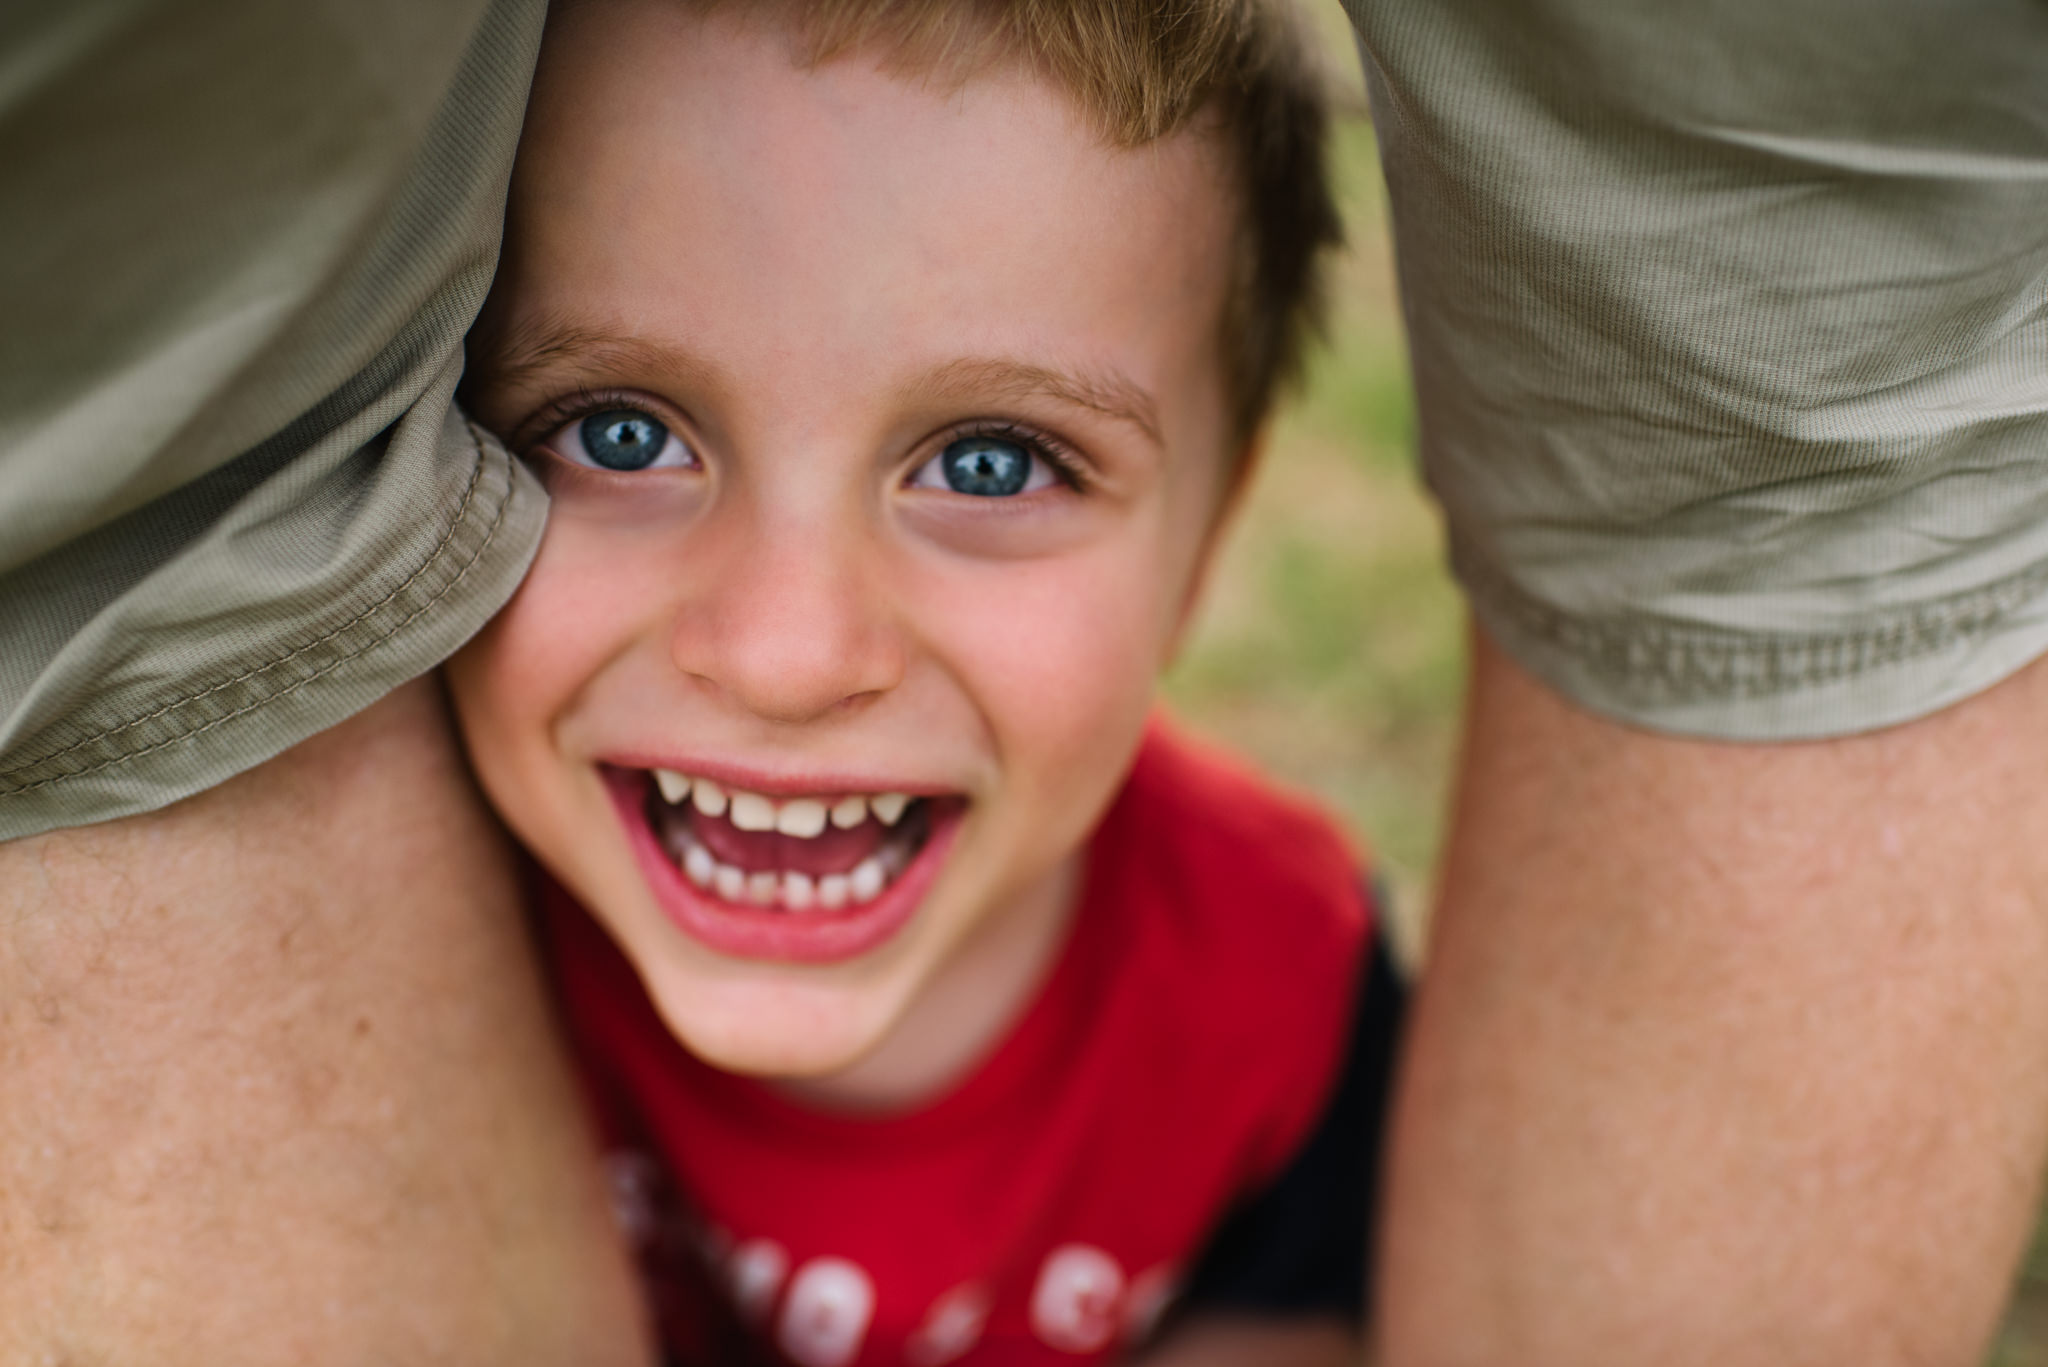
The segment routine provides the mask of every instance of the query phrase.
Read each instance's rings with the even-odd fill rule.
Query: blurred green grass
[[[1270,774],[1318,794],[1378,856],[1409,932],[1425,899],[1440,832],[1463,666],[1462,611],[1445,567],[1439,522],[1414,473],[1415,418],[1385,225],[1382,187],[1368,127],[1354,117],[1339,130],[1334,164],[1352,246],[1334,270],[1330,340],[1312,359],[1303,391],[1283,408],[1229,536],[1188,643],[1167,682],[1168,699],[1190,724],[1257,760]]]
[[[1377,856],[1394,892],[1397,935],[1406,954],[1417,954],[1443,822],[1463,676],[1464,617],[1445,563],[1441,525],[1415,470],[1416,430],[1378,168],[1369,129],[1356,117],[1339,130],[1334,161],[1352,247],[1334,272],[1330,345],[1317,353],[1302,392],[1285,406],[1215,571],[1194,630],[1166,685],[1169,700],[1185,721],[1259,763],[1269,773],[1319,796]],[[1985,1367],[2048,1367],[2048,1224],[2040,1226],[2013,1301]]]
[[[2030,1250],[2021,1270],[2012,1303],[1986,1362],[1986,1367],[2043,1367],[2048,1364],[2048,1217],[2038,1222]]]

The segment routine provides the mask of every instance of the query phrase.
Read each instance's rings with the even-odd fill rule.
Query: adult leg
[[[630,1364],[648,1360],[628,1271],[608,1220],[594,1155],[535,970],[510,851],[476,794],[453,740],[436,681],[427,679],[220,787],[154,814],[0,844],[0,1363],[152,1362],[166,1367],[346,1363]]]
[[[1732,745],[1673,739],[1617,725],[1570,707],[1480,638],[1460,789],[1428,971],[1417,999],[1393,1135],[1379,1305],[1388,1367],[1447,1364],[1829,1367],[1844,1363],[1966,1367],[1980,1360],[2033,1218],[2048,1124],[2048,823],[2048,662],[1926,719],[1861,736],[1792,744]]]

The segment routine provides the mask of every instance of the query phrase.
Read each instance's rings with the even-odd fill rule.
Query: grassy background
[[[1227,544],[1188,645],[1167,683],[1168,696],[1183,718],[1259,760],[1270,773],[1320,794],[1380,856],[1404,915],[1426,905],[1426,883],[1438,842],[1463,666],[1463,618],[1445,567],[1440,523],[1414,472],[1415,422],[1385,223],[1383,193],[1369,128],[1354,117],[1340,130],[1336,162],[1352,247],[1335,270],[1331,345],[1316,352],[1305,391],[1285,407]]]
[[[1441,524],[1416,475],[1414,414],[1394,285],[1383,192],[1369,129],[1355,117],[1339,131],[1336,165],[1352,247],[1336,272],[1331,345],[1318,354],[1304,392],[1286,407],[1214,577],[1196,629],[1166,688],[1183,719],[1259,762],[1270,773],[1319,795],[1377,855],[1394,889],[1403,947],[1417,947],[1446,801],[1463,671],[1463,617],[1444,559]],[[1987,1367],[2048,1367],[2048,1227],[2043,1227]],[[1333,63],[1356,78],[1356,62],[1334,29]]]

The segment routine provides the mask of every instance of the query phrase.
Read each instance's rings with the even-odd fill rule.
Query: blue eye
[[[914,472],[908,482],[910,487],[938,490],[972,497],[1000,499],[1050,488],[1061,482],[1055,463],[1030,437],[983,432],[955,438]]]
[[[584,451],[598,466],[611,470],[634,471],[645,469],[658,458],[666,446],[670,435],[666,426],[646,413],[628,408],[589,415],[580,422],[579,433]]]
[[[1019,443],[987,436],[961,438],[949,444],[940,455],[939,463],[946,487],[957,493],[981,497],[1006,497],[1025,491],[1035,462],[1032,453]]]

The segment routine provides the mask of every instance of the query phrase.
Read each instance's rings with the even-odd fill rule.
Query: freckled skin
[[[551,27],[514,183],[506,253],[487,313],[473,391],[482,418],[536,461],[556,498],[546,542],[521,593],[449,670],[476,770],[510,825],[626,948],[676,1036],[708,1060],[868,1105],[912,1100],[958,1074],[1013,1018],[1063,937],[1081,847],[1124,772],[1216,528],[1232,459],[1219,331],[1234,223],[1216,148],[1191,132],[1134,151],[1110,148],[1061,91],[1022,71],[990,70],[956,91],[891,76],[862,54],[801,70],[780,33],[651,1],[565,10]],[[874,949],[837,964],[795,964],[721,955],[677,928],[654,900],[598,779],[597,761],[622,751],[691,757],[777,773],[862,772],[885,788],[958,793],[969,802],[954,850],[909,924]],[[575,468],[582,415],[547,406],[582,390],[653,415],[689,453],[634,475]],[[963,423],[1044,433],[1084,478],[1017,480],[990,458],[975,497]],[[1141,421],[1052,386],[1019,384],[1023,372],[1084,378],[1143,409]],[[517,356],[520,340],[551,331],[582,340],[537,358]]]
[[[521,924],[515,861],[464,770],[433,679],[419,680],[255,769],[159,812],[0,844],[0,1364],[145,1363],[175,1367],[444,1362],[632,1367],[652,1361],[578,1101]]]

